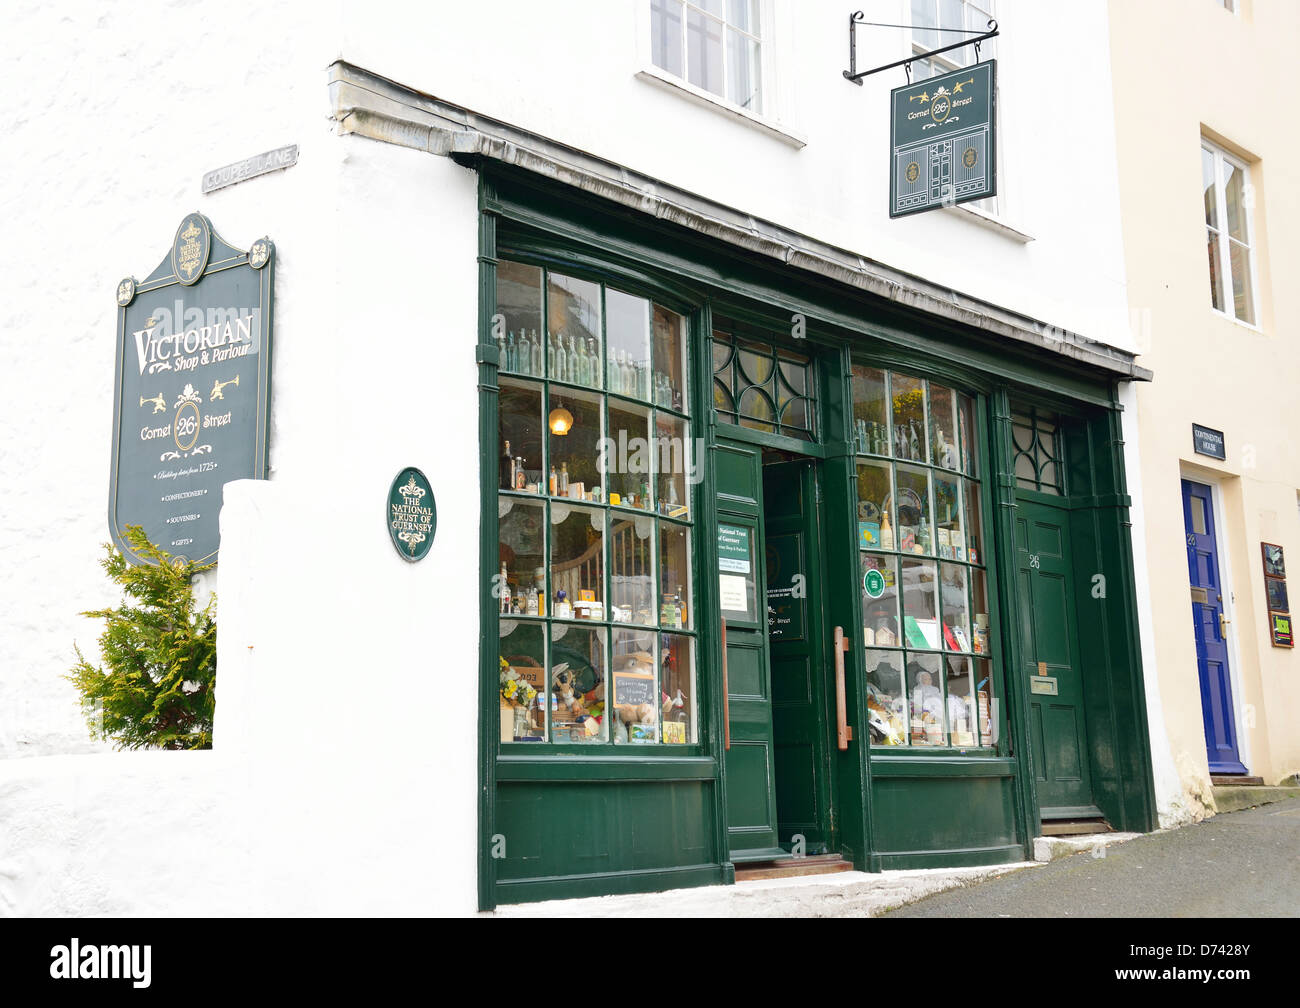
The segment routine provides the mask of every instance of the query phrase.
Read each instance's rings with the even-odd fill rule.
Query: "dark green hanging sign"
[[[996,195],[995,92],[995,60],[990,60],[891,91],[890,217],[897,217]]]
[[[400,472],[391,484],[387,506],[387,518],[390,536],[397,551],[406,561],[415,562],[424,558],[430,550],[436,530],[436,507],[431,486],[424,474],[418,468],[408,467]]]
[[[173,556],[198,562],[215,562],[219,543],[218,519],[224,484],[233,480],[265,477],[267,469],[274,247],[267,238],[257,240],[246,253],[223,241],[203,214],[191,213],[181,221],[169,252],[145,281],[125,277],[116,288],[118,315],[112,449],[108,519],[113,542],[129,557],[134,557],[122,533],[127,525],[141,525],[151,541]]]

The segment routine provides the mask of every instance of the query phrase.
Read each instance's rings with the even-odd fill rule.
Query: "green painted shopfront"
[[[733,883],[739,871],[804,859],[864,871],[997,864],[1031,859],[1033,839],[1059,823],[1138,831],[1154,828],[1154,802],[1139,642],[1118,387],[1147,376],[1127,356],[1086,341],[1033,339],[1037,324],[901,275],[865,277],[825,255],[711,226],[707,215],[655,213],[486,159],[467,158],[480,177],[479,366],[481,469],[480,906]]]

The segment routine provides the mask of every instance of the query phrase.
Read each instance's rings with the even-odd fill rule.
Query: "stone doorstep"
[[[1102,833],[1068,836],[1042,836],[1034,838],[1033,849],[1035,862],[1045,863],[1080,853],[1102,851],[1108,847],[1144,835],[1140,833],[1106,832]]]
[[[1039,867],[1032,861],[976,868],[932,869],[870,873],[850,871],[818,876],[747,881],[728,886],[708,886],[655,893],[606,896],[501,906],[489,915],[505,917],[871,917],[941,892],[966,887],[1019,869]]]
[[[1214,786],[1212,790],[1216,808],[1219,814],[1236,811],[1256,806],[1300,797],[1300,787],[1278,786],[1250,786],[1232,785],[1230,786]]]

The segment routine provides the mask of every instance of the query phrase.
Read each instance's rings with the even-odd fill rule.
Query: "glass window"
[[[726,320],[721,319],[713,334],[714,404],[720,420],[756,430],[810,440],[815,438],[815,400],[811,362],[808,357],[769,343],[737,338]]]
[[[911,0],[911,52],[915,54],[928,52],[987,31],[989,21],[993,19],[993,0]],[[975,47],[971,44],[911,63],[911,79],[917,82],[977,63]],[[999,212],[998,196],[993,196],[966,203],[995,215]],[[981,42],[979,61],[996,58],[995,38]],[[998,154],[998,175],[1002,174],[1000,148]]]
[[[965,393],[916,377],[854,364],[852,377],[860,576],[869,730],[872,745],[969,748],[996,745],[992,720],[981,723],[981,711],[991,711],[989,615],[981,538],[982,528],[974,399]]]
[[[500,568],[493,575],[499,618],[501,685],[501,742],[562,745],[691,744],[697,743],[696,653],[693,596],[691,494],[698,480],[687,399],[686,319],[666,307],[601,283],[504,260],[498,265],[500,330],[498,539]]]
[[[759,14],[760,0],[651,0],[651,59],[655,66],[735,105],[755,113],[762,113],[762,82],[761,61],[763,44]]]
[[[1016,479],[1019,487],[1060,496],[1064,493],[1064,464],[1060,434],[1060,420],[1056,415],[1038,410],[1031,406],[1012,406],[1012,436]]]
[[[1238,320],[1253,325],[1257,323],[1254,286],[1255,268],[1250,213],[1253,203],[1247,165],[1204,141],[1201,151],[1203,198],[1207,238],[1207,252],[1212,307]]]

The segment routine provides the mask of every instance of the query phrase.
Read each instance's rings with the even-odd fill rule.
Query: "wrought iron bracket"
[[[992,19],[988,21],[986,31],[970,38],[945,46],[860,72],[856,68],[856,27],[860,24],[869,27],[910,28],[914,26],[906,25],[864,22],[865,15],[863,11],[856,11],[849,16],[849,69],[842,73],[846,79],[860,86],[864,77],[899,66],[904,66],[910,81],[910,63],[969,45],[975,45],[977,60],[980,42],[999,36],[998,23]],[[975,33],[974,29],[929,28],[928,31],[968,34]]]

